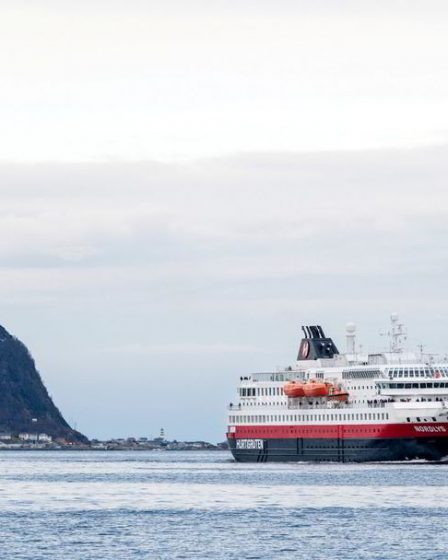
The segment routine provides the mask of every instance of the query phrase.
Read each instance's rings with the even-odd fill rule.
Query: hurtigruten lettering
[[[263,440],[259,439],[241,439],[237,440],[236,445],[238,449],[259,449],[257,450],[263,449],[264,445],[264,444]]]

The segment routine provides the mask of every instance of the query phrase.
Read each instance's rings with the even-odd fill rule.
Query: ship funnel
[[[301,327],[306,336],[301,341],[297,359],[298,361],[307,360],[316,360],[322,358],[329,359],[333,358],[334,355],[339,353],[332,339],[325,336],[324,332],[321,326],[317,325],[307,325]]]

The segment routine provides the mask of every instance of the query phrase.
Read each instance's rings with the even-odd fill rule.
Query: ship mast
[[[399,323],[399,317],[398,313],[392,313],[390,318],[391,320],[391,326],[390,330],[386,333],[381,333],[389,337],[390,345],[390,353],[402,353],[404,349],[404,343],[407,338],[407,331],[403,323]]]

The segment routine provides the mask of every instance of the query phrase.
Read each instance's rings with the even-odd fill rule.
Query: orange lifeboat
[[[298,381],[290,381],[284,385],[283,391],[288,397],[295,398],[301,397],[305,396],[304,388],[304,384]]]
[[[310,397],[324,397],[328,396],[329,392],[329,383],[319,382],[315,380],[311,380],[310,382],[304,385],[304,390],[305,396]]]
[[[344,402],[348,401],[349,393],[340,388],[334,388],[332,392],[328,395],[328,399],[334,400],[337,401]]]

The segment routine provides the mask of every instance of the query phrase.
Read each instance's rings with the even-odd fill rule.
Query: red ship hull
[[[229,447],[236,461],[252,462],[283,461],[325,461],[348,462],[385,461],[398,461],[416,459],[439,461],[448,455],[448,423],[432,423],[416,424],[408,423],[406,424],[377,424],[303,426],[288,425],[280,426],[250,426],[238,427],[235,432],[228,434]]]

